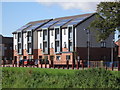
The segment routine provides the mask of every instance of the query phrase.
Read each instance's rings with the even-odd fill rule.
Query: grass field
[[[120,88],[120,72],[116,71],[107,71],[103,69],[97,69],[79,70],[71,70],[57,69],[53,69],[29,68],[25,68],[19,67],[21,68],[15,67],[5,67],[3,68],[2,69],[2,87],[5,88]]]

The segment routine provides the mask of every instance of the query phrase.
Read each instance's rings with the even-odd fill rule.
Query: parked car
[[[22,60],[24,61],[24,65],[28,65],[28,60],[26,59]]]
[[[20,66],[24,64],[24,60],[20,60],[19,63]]]
[[[35,63],[34,59],[28,59],[28,65],[35,65]]]

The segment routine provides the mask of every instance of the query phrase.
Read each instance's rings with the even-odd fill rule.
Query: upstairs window
[[[66,35],[66,29],[64,29],[64,35]]]
[[[26,48],[26,43],[25,45],[25,50]]]
[[[105,33],[105,30],[101,30],[101,33]]]
[[[32,36],[30,30],[28,33],[28,37],[31,37]]]
[[[66,48],[66,42],[64,42],[64,48]]]
[[[72,27],[69,27],[69,33],[73,32],[72,31]]]
[[[53,48],[53,43],[51,43],[51,48]]]
[[[42,44],[40,42],[40,49],[42,49]]]
[[[101,42],[101,47],[106,47],[106,42]]]
[[[7,47],[4,47],[4,50],[7,50]]]
[[[42,31],[40,31],[40,37],[42,37]]]
[[[10,47],[10,50],[12,50],[12,47]]]
[[[53,30],[51,30],[51,36],[53,36]]]
[[[90,41],[87,41],[87,47],[90,47]]]
[[[15,45],[15,51],[17,49],[17,45]]]

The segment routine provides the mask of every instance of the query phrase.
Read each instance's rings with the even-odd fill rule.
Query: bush
[[[54,69],[49,69],[31,68],[26,68],[4,67],[2,71],[2,87],[5,88],[120,88],[120,72],[114,71],[107,71],[103,69],[97,69],[79,70],[72,70]]]

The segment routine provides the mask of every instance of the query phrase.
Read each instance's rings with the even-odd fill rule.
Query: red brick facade
[[[119,46],[117,48],[118,50],[118,56],[120,59],[120,39],[114,43],[117,43],[115,44]]]

